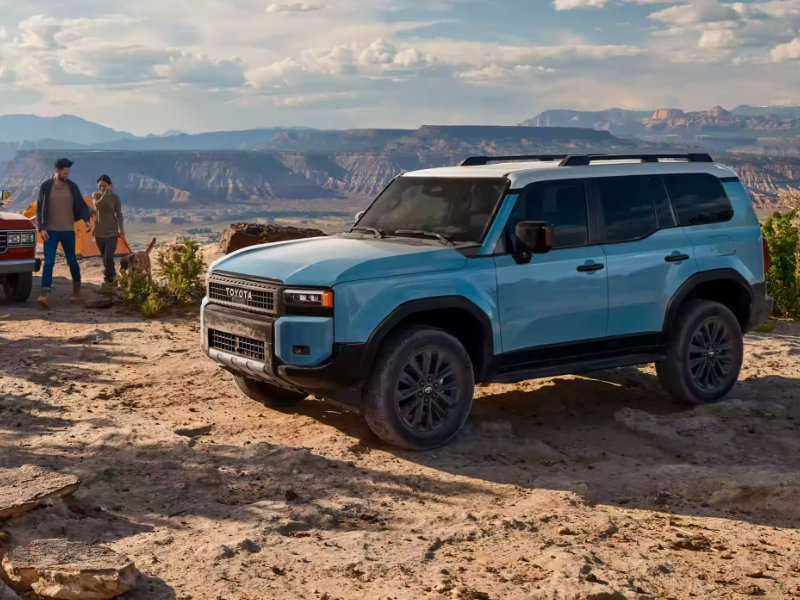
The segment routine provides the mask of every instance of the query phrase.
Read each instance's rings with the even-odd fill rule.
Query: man
[[[84,201],[77,185],[69,179],[73,162],[65,158],[61,158],[55,161],[55,173],[53,177],[42,184],[39,193],[37,203],[37,221],[44,248],[44,265],[42,277],[42,291],[36,303],[43,308],[49,308],[49,296],[51,291],[56,251],[60,243],[64,252],[71,274],[73,285],[72,303],[81,302],[81,275],[76,256],[76,240],[74,222],[84,220],[87,232],[91,231],[90,210]]]

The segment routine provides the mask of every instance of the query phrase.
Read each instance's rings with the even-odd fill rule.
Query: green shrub
[[[766,277],[768,289],[775,302],[774,316],[795,318],[800,317],[800,238],[798,234],[797,211],[793,210],[783,214],[776,212],[762,224],[763,233],[769,247],[771,263],[771,267]]]
[[[115,294],[126,308],[132,310],[138,310],[146,319],[154,318],[170,306],[179,305],[198,305],[205,294],[205,279],[206,265],[199,253],[199,246],[191,241],[184,241],[170,246],[159,253],[157,259],[158,270],[156,275],[152,276],[135,269],[128,269],[117,278],[115,288]]]
[[[141,304],[141,313],[145,318],[150,319],[154,318],[164,309],[164,302],[157,294],[153,293]]]
[[[164,292],[155,280],[149,275],[141,271],[134,269],[128,269],[120,275],[116,281],[117,295],[125,307],[131,310],[141,310],[145,302],[152,297],[160,297]]]
[[[206,265],[199,253],[199,245],[191,239],[172,245],[160,252],[157,258],[157,263],[169,294],[173,297],[175,303],[185,305],[198,304],[205,294],[205,279]]]

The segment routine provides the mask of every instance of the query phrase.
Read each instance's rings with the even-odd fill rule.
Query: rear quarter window
[[[664,175],[664,182],[680,226],[688,226],[708,224],[729,221],[734,215],[733,208],[722,184],[719,179],[711,175],[703,174]]]

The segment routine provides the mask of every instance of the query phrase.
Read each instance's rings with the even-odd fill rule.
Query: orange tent
[[[83,222],[75,222],[76,244],[76,254],[85,257],[96,257],[101,255],[96,244],[92,232],[87,232]],[[120,238],[116,250],[116,255],[124,255],[132,252],[126,241]],[[30,219],[35,219],[37,204],[35,201],[24,211],[23,215]],[[93,230],[96,217],[94,211],[94,207],[90,198],[84,197],[83,199],[92,210],[91,222]],[[37,241],[41,244],[43,239],[39,236]]]

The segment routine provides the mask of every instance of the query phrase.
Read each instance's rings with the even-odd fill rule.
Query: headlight
[[[328,290],[285,290],[283,297],[285,306],[302,307],[327,308],[333,308],[333,292]]]
[[[25,245],[31,245],[35,244],[36,240],[36,234],[32,232],[27,233],[21,233],[21,243]]]
[[[21,234],[19,233],[9,233],[7,237],[7,241],[9,245],[19,245],[21,242]]]

